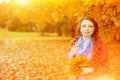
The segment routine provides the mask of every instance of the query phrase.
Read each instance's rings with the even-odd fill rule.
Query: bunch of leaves
[[[86,56],[76,56],[75,58],[71,59],[68,63],[68,75],[71,76],[78,76],[82,74],[83,74],[83,72],[82,68],[86,66],[88,66],[89,60]]]

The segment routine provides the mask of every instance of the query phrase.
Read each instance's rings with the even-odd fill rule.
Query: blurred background
[[[48,36],[52,35],[57,36],[74,36],[74,32],[77,24],[80,19],[84,16],[92,16],[98,22],[100,30],[100,36],[102,35],[103,39],[107,37],[106,41],[113,41],[111,40],[118,41],[120,38],[120,34],[119,36],[120,30],[120,5],[120,1],[116,0],[0,0],[0,30],[3,34],[3,28],[5,31],[16,32],[30,32],[39,33],[39,35],[44,36]],[[7,35],[6,33],[2,35]]]

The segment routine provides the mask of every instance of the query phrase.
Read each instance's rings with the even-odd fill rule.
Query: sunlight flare
[[[25,5],[29,4],[28,3],[28,0],[18,0],[18,4]]]
[[[5,3],[9,3],[10,0],[4,0]]]
[[[0,0],[0,3],[4,1],[2,0]]]

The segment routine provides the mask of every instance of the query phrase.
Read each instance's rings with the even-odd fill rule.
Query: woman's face
[[[90,37],[93,33],[95,29],[94,30],[94,26],[92,22],[88,20],[83,20],[81,23],[80,29],[81,33],[84,37]]]

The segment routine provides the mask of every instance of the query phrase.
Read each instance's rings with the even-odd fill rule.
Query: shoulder
[[[106,44],[99,36],[96,41],[93,45],[93,53],[96,54],[96,53],[100,55],[107,55],[108,53],[108,49]]]
[[[99,37],[99,42],[100,48],[99,48],[100,50],[100,54],[103,55],[102,57],[108,56],[108,51],[107,44],[100,38]]]

